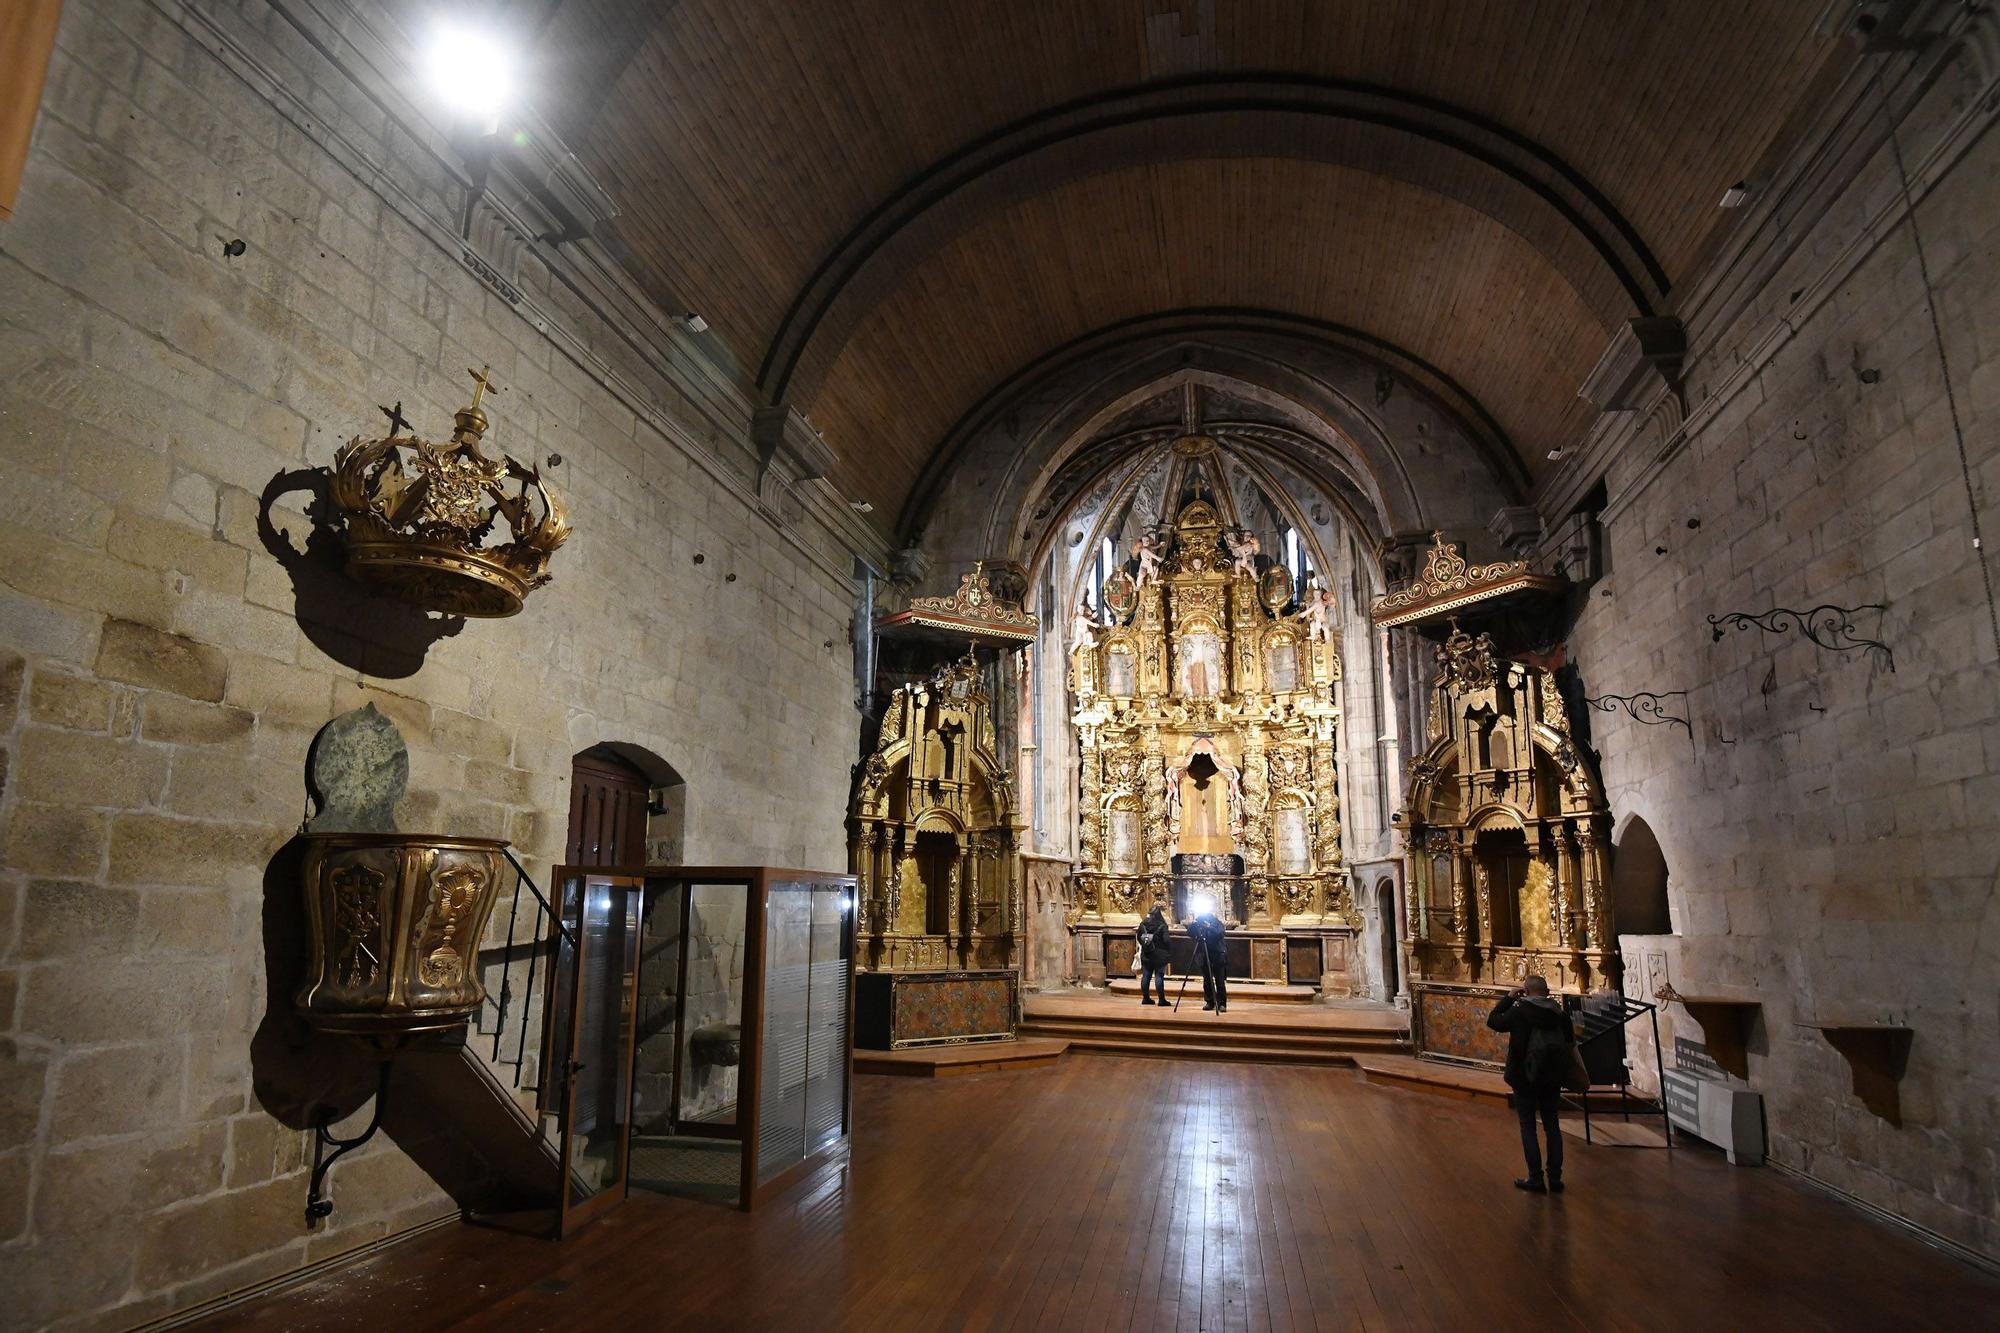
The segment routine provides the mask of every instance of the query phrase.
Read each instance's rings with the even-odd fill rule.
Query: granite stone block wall
[[[1762,1004],[1750,1041],[1750,1085],[1764,1094],[1773,1160],[1986,1256],[2000,1256],[2000,888],[2000,655],[1991,603],[2000,449],[2000,149],[1989,110],[1962,155],[1934,156],[1945,129],[1964,122],[1983,77],[1962,56],[1898,125],[1931,287],[1926,289],[1891,149],[1877,145],[1837,196],[1786,221],[1786,256],[1765,284],[1725,317],[1690,321],[1687,445],[1658,470],[1635,449],[1607,477],[1608,576],[1596,586],[1570,644],[1590,695],[1685,689],[1694,735],[1599,713],[1590,717],[1620,838],[1643,818],[1666,858],[1673,934],[1626,939],[1628,989],[1646,999],[1662,981],[1684,993],[1747,996]],[[1901,1024],[1913,1032],[1897,1124],[1870,1112],[1852,1092],[1848,1064],[1811,1023]],[[1894,670],[1865,652],[1828,651],[1793,633],[1710,632],[1709,615],[1884,603],[1852,623],[1894,650]],[[1666,1031],[1701,1039],[1700,1026],[1669,1005]],[[1950,372],[1949,395],[1932,323],[1933,303]],[[1975,514],[1989,549],[1974,549]]]
[[[359,90],[268,6],[69,0],[16,214],[0,239],[0,782],[0,1310],[4,1327],[128,1327],[456,1210],[445,1183],[454,1148],[402,1130],[336,1168],[331,1219],[306,1227],[306,1120],[317,1099],[367,1115],[350,1070],[300,1071],[283,979],[297,966],[283,853],[307,809],[302,765],[313,733],[335,714],[371,701],[399,726],[412,749],[402,828],[509,838],[541,880],[564,848],[570,756],[601,741],[653,752],[685,779],[683,854],[695,862],[843,866],[842,810],[856,737],[848,627],[853,553],[810,515],[787,526],[757,506],[747,410],[680,349],[636,345],[528,254],[513,303],[473,274],[432,223],[454,215],[464,184],[435,142]],[[364,596],[304,550],[311,528],[295,481],[399,400],[417,429],[441,437],[477,366],[493,366],[490,445],[556,467],[577,525],[548,586],[513,620],[439,623]]]

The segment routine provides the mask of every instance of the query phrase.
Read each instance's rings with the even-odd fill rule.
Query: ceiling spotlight
[[[850,506],[855,512],[863,514],[871,513],[874,507],[871,502],[863,500],[850,501]]]
[[[710,326],[707,321],[698,313],[690,311],[683,315],[682,320],[688,331],[697,335],[707,332]]]
[[[1739,207],[1747,200],[1749,189],[1747,182],[1739,181],[1726,189],[1719,202],[1719,206],[1726,209],[1733,209]]]
[[[424,54],[425,77],[435,96],[457,113],[480,124],[485,133],[497,132],[499,115],[512,99],[515,89],[514,57],[510,49],[494,34],[448,21],[436,25]]]
[[[1566,454],[1566,450],[1559,448],[1552,448],[1546,452],[1546,458],[1550,461],[1560,461]]]

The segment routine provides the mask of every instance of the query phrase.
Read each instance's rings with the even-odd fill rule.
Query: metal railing
[[[518,1091],[539,1091],[539,1084],[524,1084],[529,1033],[533,1017],[535,992],[538,976],[546,978],[554,969],[553,950],[558,938],[574,943],[565,924],[514,853],[509,849],[502,853],[515,872],[504,945],[481,951],[486,956],[501,955],[499,985],[487,985],[486,1009],[482,1011],[482,1029],[487,1012],[492,1012],[490,1064],[497,1070],[510,1066],[512,1087]],[[532,899],[528,939],[517,938],[521,918],[523,889]],[[514,982],[522,971],[526,974],[518,991]],[[511,1036],[513,1049],[510,1055],[505,1049]],[[538,1073],[541,1042],[537,1036]]]

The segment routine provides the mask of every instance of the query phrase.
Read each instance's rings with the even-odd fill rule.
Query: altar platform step
[[[1318,1001],[1319,992],[1311,986],[1233,980],[1229,981],[1229,1000],[1232,1007],[1241,1003],[1309,1005]],[[1107,988],[1114,997],[1125,998],[1136,1004],[1141,997],[1139,978],[1122,976],[1110,980]],[[1196,976],[1189,980],[1188,991],[1198,1007],[1199,1001],[1200,977]],[[1180,977],[1171,978],[1168,992],[1170,1000],[1179,989]]]
[[[1067,1038],[1072,1050],[1149,1057],[1349,1066],[1361,1054],[1398,1054],[1408,1051],[1407,1014],[1386,1007],[1246,1006],[1240,1014],[1233,991],[1231,1010],[1221,1015],[1201,1010],[1197,998],[1184,1003],[1177,1015],[1172,1008],[1142,1006],[1137,999],[1094,993],[1045,993],[1024,998],[1022,1036]]]
[[[852,1067],[856,1073],[938,1078],[981,1072],[1013,1071],[1054,1065],[1071,1044],[1067,1039],[1024,1036],[1010,1041],[995,1041],[884,1051],[855,1049]]]
[[[1503,1105],[1507,1104],[1510,1090],[1500,1074],[1484,1069],[1448,1064],[1407,1055],[1369,1053],[1353,1061],[1366,1082],[1459,1099]]]
[[[1368,1053],[1356,1056],[1353,1062],[1367,1083],[1502,1106],[1509,1103],[1510,1091],[1500,1073],[1491,1070],[1402,1055]],[[1623,1109],[1637,1109],[1637,1104],[1621,1101],[1616,1090],[1599,1088],[1588,1094],[1593,1117],[1618,1114]],[[1596,1120],[1596,1126],[1608,1140],[1625,1143],[1625,1130],[1606,1130],[1609,1124],[1640,1126],[1635,1122]],[[1664,1146],[1664,1139],[1650,1129],[1628,1136],[1633,1146],[1652,1146],[1647,1136]],[[1566,1100],[1564,1110],[1566,1116],[1575,1108]]]

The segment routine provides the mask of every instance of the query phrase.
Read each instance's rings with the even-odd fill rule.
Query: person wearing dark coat
[[[1157,1002],[1149,995],[1149,986],[1157,987],[1158,1005],[1166,1006],[1165,979],[1171,958],[1170,927],[1161,907],[1156,904],[1137,928],[1136,935],[1140,960],[1142,1004],[1153,1005]]]
[[[1514,1182],[1516,1188],[1531,1192],[1563,1192],[1563,1145],[1559,1122],[1560,1097],[1574,1039],[1572,1025],[1560,1001],[1550,996],[1545,978],[1531,974],[1523,979],[1522,990],[1503,996],[1486,1019],[1488,1028],[1509,1034],[1509,1045],[1503,1077],[1514,1093],[1528,1175]],[[1541,1122],[1548,1142],[1546,1178],[1536,1132],[1537,1116]]]
[[[1188,924],[1188,933],[1196,942],[1195,960],[1203,979],[1204,1010],[1226,1012],[1226,952],[1224,947],[1225,925],[1212,911],[1205,911]]]

